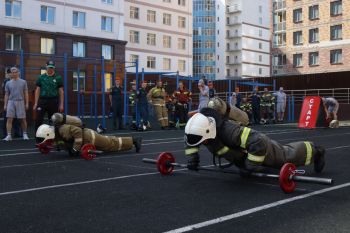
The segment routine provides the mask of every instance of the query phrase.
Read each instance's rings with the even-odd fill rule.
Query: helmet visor
[[[202,142],[203,136],[196,135],[192,134],[185,134],[185,141],[188,146],[196,146],[198,145]]]

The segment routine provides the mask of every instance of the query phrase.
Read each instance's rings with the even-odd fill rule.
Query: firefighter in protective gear
[[[68,151],[70,155],[79,155],[81,147],[85,144],[91,144],[95,145],[96,149],[107,152],[126,151],[130,150],[135,146],[136,152],[140,152],[142,139],[141,137],[127,137],[105,136],[99,134],[95,131],[91,129],[84,128],[81,120],[77,117],[66,115],[59,113],[55,113],[51,119],[54,125],[52,126],[44,124],[39,127],[36,133],[36,137],[42,141],[41,143],[48,143],[48,141],[53,144],[59,147]]]
[[[153,104],[156,114],[158,120],[160,124],[162,129],[168,129],[168,124],[169,126],[168,119],[168,114],[167,109],[165,103],[165,99],[167,95],[165,90],[163,87],[162,82],[160,79],[157,83],[156,87],[152,88],[148,93],[147,97],[149,101]]]
[[[176,116],[179,120],[179,126],[180,128],[184,128],[188,119],[187,115],[188,113],[188,105],[191,100],[192,93],[184,87],[184,86],[183,82],[179,82],[178,86],[178,90],[176,90],[173,94],[173,99],[175,100]]]
[[[267,88],[264,88],[264,92],[262,96],[261,95],[261,100],[260,104],[262,109],[262,114],[263,116],[261,120],[262,122],[260,123],[271,123],[271,121],[274,121],[274,112],[275,100],[275,96],[270,93],[269,92]]]
[[[249,121],[251,124],[252,118],[252,104],[248,102],[247,98],[243,98],[242,101],[240,108],[243,111],[248,115]]]
[[[315,146],[312,142],[304,141],[295,142],[283,145],[269,138],[265,135],[247,127],[243,127],[236,123],[228,120],[224,118],[214,110],[209,108],[205,108],[201,112],[194,115],[188,122],[185,129],[186,155],[190,156],[188,167],[195,170],[199,163],[199,158],[198,151],[201,144],[205,145],[212,154],[216,157],[223,158],[232,163],[244,171],[258,171],[266,167],[280,169],[286,163],[292,163],[298,166],[308,165],[314,162],[314,168],[315,172],[320,172],[324,169],[325,161],[324,157],[325,151],[321,146]]]
[[[247,114],[243,111],[235,106],[230,106],[230,104],[228,104],[223,100],[217,97],[215,97],[210,100],[207,107],[215,110],[221,115],[230,120],[234,121],[239,124],[246,126],[249,124],[249,119]]]
[[[129,106],[130,112],[132,119],[131,126],[130,124],[130,129],[136,129],[136,108],[137,96],[136,83],[134,80],[132,83],[132,87],[129,93]]]

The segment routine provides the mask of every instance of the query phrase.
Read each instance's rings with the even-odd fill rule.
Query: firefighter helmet
[[[43,124],[37,129],[36,134],[36,138],[38,139],[42,139],[43,141],[41,142],[44,142],[48,140],[56,138],[55,137],[55,131],[53,126],[50,126],[46,124]]]
[[[208,117],[200,113],[197,113],[191,117],[186,125],[185,130],[185,141],[188,146],[196,146],[208,139],[214,139],[216,136],[216,123],[214,118],[212,117]]]

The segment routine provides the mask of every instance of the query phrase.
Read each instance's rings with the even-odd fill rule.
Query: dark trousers
[[[13,120],[13,124],[12,131],[13,132],[15,137],[21,137],[22,135],[22,131],[20,125],[20,121],[18,119],[14,118]],[[6,126],[7,122],[6,111],[4,111],[3,114],[3,138],[7,136],[7,130]]]
[[[260,112],[260,108],[258,107],[253,107],[252,109],[253,111],[252,116],[252,120],[254,124],[259,124],[261,120]]]
[[[131,116],[131,118],[132,120],[130,125],[131,129],[135,129],[136,127],[136,106],[134,105],[129,105],[129,113]]]
[[[272,107],[270,106],[264,106],[262,107],[263,115],[264,119],[268,121],[269,122],[274,118],[273,113]]]
[[[51,117],[54,113],[58,112],[58,104],[59,102],[57,98],[47,98],[49,99],[40,98],[38,101],[38,103],[36,111],[35,130],[36,131],[39,126],[43,124],[45,114],[47,113],[49,121],[50,123],[51,121]]]
[[[179,120],[179,125],[180,127],[184,127],[186,125],[188,117],[188,111],[187,104],[177,104],[176,107],[176,115],[178,116],[176,116]]]
[[[113,115],[112,114],[113,122],[113,127],[117,128],[118,127],[119,129],[123,128],[122,116],[123,114],[122,102],[119,103],[119,102],[112,105]]]
[[[148,109],[148,104],[146,103],[144,104],[140,104],[138,105],[138,109],[140,113],[140,116],[143,121],[143,125],[147,125],[148,123],[148,118],[149,114]]]

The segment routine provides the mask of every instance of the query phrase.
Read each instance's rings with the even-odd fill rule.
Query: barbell
[[[101,154],[104,152],[102,151],[96,150],[96,147],[92,144],[84,144],[81,148],[80,152],[80,156],[86,160],[93,160],[96,156],[97,154]],[[53,145],[53,141],[49,140],[46,141],[42,143],[36,144],[36,146],[42,154],[48,154],[52,149],[56,149],[55,148]]]
[[[295,191],[296,187],[296,181],[300,182],[320,184],[325,185],[333,185],[333,179],[316,177],[304,176],[305,172],[304,170],[298,170],[294,164],[290,163],[286,163],[281,167],[279,174],[273,174],[258,172],[254,172],[250,173],[250,176],[255,177],[264,177],[278,179],[280,187],[285,193],[291,193]],[[158,156],[157,160],[153,159],[143,158],[142,162],[147,163],[156,164],[159,172],[163,175],[168,175],[172,173],[175,167],[187,168],[187,165],[185,164],[176,163],[174,157],[171,153],[167,152],[163,152]],[[213,172],[227,173],[232,174],[237,174],[242,175],[239,171],[235,170],[213,169],[199,166],[198,170]]]

